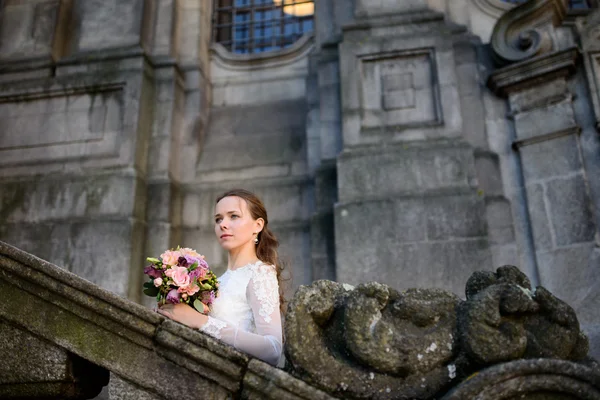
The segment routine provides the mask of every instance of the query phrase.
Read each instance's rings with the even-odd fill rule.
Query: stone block
[[[9,0],[2,3],[2,14],[0,18],[0,60],[4,61],[38,57],[44,57],[50,60],[60,1],[36,0],[25,1],[19,0]]]
[[[143,236],[144,226],[137,222],[123,221],[91,221],[82,222],[22,223],[0,225],[0,239],[29,252],[35,252],[38,256],[50,261],[98,285],[119,295],[137,300],[140,294],[138,289],[141,288],[141,277]]]
[[[320,151],[322,160],[330,160],[335,159],[342,149],[342,128],[339,121],[333,121],[331,122],[320,120]]]
[[[144,204],[146,199],[144,186],[141,180],[131,176],[105,175],[89,175],[84,177],[73,178],[47,177],[24,181],[25,180],[0,183],[0,220],[6,223],[33,223],[47,221],[89,218],[127,218],[131,217],[143,219],[145,212]]]
[[[108,382],[109,373],[100,367],[96,366],[58,346],[27,331],[0,320],[0,356],[3,362],[0,368],[0,398],[17,399],[86,399],[97,395]]]
[[[554,245],[552,238],[549,218],[550,216],[546,206],[544,187],[540,184],[533,184],[526,187],[527,201],[527,205],[529,212],[532,232],[536,251],[542,251],[552,249]]]
[[[467,142],[476,148],[485,149],[489,147],[486,134],[483,105],[481,104],[479,96],[464,95],[460,94],[460,102],[462,113],[463,136]]]
[[[510,202],[506,198],[500,197],[487,197],[485,203],[485,211],[488,230],[488,238],[493,245],[504,245],[515,242],[515,236]],[[520,263],[515,263],[514,265],[520,265]]]
[[[552,133],[575,128],[577,125],[575,119],[572,103],[569,99],[543,108],[539,108],[516,114],[514,118],[515,122],[516,135],[518,140],[530,139],[545,134]]]
[[[175,8],[173,0],[150,0],[145,3],[144,17],[147,20],[143,23],[150,25],[144,35],[144,41],[147,47],[153,55],[164,55],[168,56],[172,55],[173,50],[172,45],[172,37]]]
[[[340,91],[338,85],[328,85],[320,88],[319,93],[319,102],[320,120],[326,122],[339,122],[341,119],[341,114]]]
[[[439,146],[421,143],[412,145],[408,144],[389,146],[382,148],[373,147],[372,149],[344,151],[338,159],[338,179],[339,197],[341,201],[348,202],[355,199],[407,194],[431,190],[454,189],[468,189],[474,180],[474,165],[472,151],[468,146],[458,145]]]
[[[530,88],[519,91],[515,91],[509,94],[510,107],[512,112],[517,113],[524,112],[536,108],[543,108],[549,106],[550,104],[560,102],[566,99],[570,100],[571,95],[567,87],[567,83],[565,79],[561,77]]]
[[[357,236],[341,235],[346,226],[340,228],[336,225],[336,244],[337,248],[336,269],[336,279],[340,282],[356,285],[360,283],[372,281],[383,282],[396,289],[435,287],[451,291],[463,297],[464,283],[475,270],[491,270],[491,256],[488,242],[484,239],[451,240],[434,243],[400,243],[391,235],[382,234],[379,229],[371,229],[368,235]],[[336,214],[336,224],[340,220]]]
[[[556,246],[563,246],[583,242],[593,241],[596,229],[591,211],[591,204],[583,176],[579,174],[570,178],[558,179],[553,180],[546,183],[547,200],[549,207],[549,217],[552,223],[553,230],[556,238]]]
[[[161,400],[165,398],[158,395],[147,391],[113,373],[110,378],[110,382],[108,388],[108,400]]]
[[[434,64],[434,56],[432,52],[425,49],[420,51],[414,51],[398,52],[394,55],[362,57],[360,67],[362,79],[360,83],[362,96],[361,105],[363,112],[363,119],[362,124],[364,128],[378,128],[382,126],[402,126],[438,123],[441,119],[440,111],[438,107],[439,97],[437,76]]]
[[[578,140],[574,134],[525,146],[520,148],[524,176],[526,180],[536,180],[550,178],[556,176],[572,174],[581,170],[582,166],[580,156]]]
[[[75,0],[73,12],[77,17],[78,29],[77,35],[73,40],[72,52],[103,50],[114,48],[135,46],[141,43],[142,20],[144,0]]]
[[[333,61],[319,63],[318,70],[318,81],[319,87],[334,85],[336,86],[339,85],[340,80],[339,63],[337,60],[331,60]]]
[[[121,88],[107,88],[105,92],[96,93],[68,94],[51,96],[42,94],[40,98],[13,101],[0,99],[0,128],[4,133],[0,138],[0,148],[3,153],[0,166],[7,166],[45,162],[51,162],[71,160],[83,157],[92,158],[118,154],[118,142],[122,132],[121,108],[123,105]]]
[[[284,296],[289,300],[297,288],[301,285],[306,285],[311,283],[313,279],[312,275],[310,245],[310,234],[308,226],[300,225],[286,227],[274,225],[271,230],[277,237],[280,243],[279,252],[280,257],[284,263],[285,268],[282,273]]]
[[[521,261],[521,257],[518,250],[517,245],[513,243],[514,244],[496,245],[491,245],[490,249],[492,260],[492,265],[496,266],[509,265],[524,265]]]
[[[369,17],[401,13],[421,11],[427,10],[428,5],[426,0],[405,0],[401,2],[398,2],[394,0],[357,0],[355,6],[355,14],[359,17]]]
[[[572,306],[584,323],[598,323],[600,319],[600,298],[592,293],[598,293],[598,269],[600,262],[593,256],[594,246],[593,242],[562,248],[547,252],[538,252],[537,254],[540,283],[559,298]]]
[[[232,82],[213,80],[212,103],[215,107],[242,105],[240,106],[252,106],[258,104],[304,99],[306,94],[306,77],[301,71],[296,75],[286,79],[268,80],[265,78],[261,81],[240,82],[239,80]],[[304,64],[308,64],[305,60]]]
[[[241,175],[236,179],[248,179],[260,177],[261,169],[250,169],[259,165],[267,176],[290,174],[290,163],[294,161],[305,161],[306,143],[306,105],[304,101],[294,101],[247,107],[231,107],[214,109],[197,168],[200,179],[214,181],[232,179],[228,176]]]
[[[589,340],[589,356],[594,358],[596,360],[600,358],[600,324],[583,324],[581,328],[584,333],[588,336]]]
[[[57,383],[68,378],[69,372],[69,360],[68,353],[63,349],[2,321],[0,321],[0,356],[3,361],[0,367],[0,383],[5,384],[24,384],[38,382],[53,382]]]
[[[430,240],[445,240],[463,238],[481,237],[486,236],[487,232],[485,216],[486,212],[486,207],[482,198],[474,193],[471,195],[445,196],[440,198],[434,197],[423,199],[423,211],[427,219],[427,238]],[[406,210],[407,213],[413,210]]]
[[[502,179],[502,175],[500,169],[500,162],[499,158],[496,154],[488,152],[475,152],[475,168],[479,190],[482,190],[484,195],[489,196],[502,196],[504,192]]]

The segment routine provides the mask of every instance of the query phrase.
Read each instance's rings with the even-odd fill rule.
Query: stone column
[[[181,230],[182,208],[182,184],[193,179],[201,140],[208,116],[210,95],[208,49],[209,49],[212,2],[193,0],[153,0],[147,9],[146,49],[153,63],[152,76],[156,92],[153,103],[155,115],[151,123],[151,136],[148,155],[148,179],[147,206],[148,224],[145,248],[145,254],[155,256],[166,249],[180,244],[193,247],[194,243],[182,242]],[[149,298],[145,298],[150,305],[153,301]]]
[[[367,281],[385,282],[394,288],[437,286],[462,294],[462,284],[474,270],[491,268],[491,254],[489,246],[483,194],[478,191],[475,167],[475,148],[466,134],[460,97],[470,94],[458,85],[457,67],[458,63],[456,43],[464,40],[465,30],[445,22],[443,14],[428,10],[426,1],[377,1],[361,0],[356,3],[355,22],[344,28],[340,51],[342,97],[343,150],[337,161],[339,200],[335,210],[336,279],[354,284]]]
[[[597,207],[597,178],[599,145],[590,111],[590,99],[587,95],[580,65],[580,54],[566,30],[536,23],[541,7],[534,11],[532,1],[528,6],[507,14],[499,23],[492,38],[496,58],[508,65],[494,71],[487,84],[498,94],[507,98],[514,125],[513,149],[520,162],[524,194],[526,200],[536,261],[541,285],[555,293],[558,297],[574,307],[584,328],[591,336],[592,349],[597,346],[600,305],[598,271],[600,267],[600,251],[598,247],[598,223],[595,214]],[[530,37],[552,38],[536,50],[536,40],[511,49],[512,58],[506,57],[510,39],[499,34],[505,24],[525,30],[534,25],[537,30],[529,32]],[[548,13],[560,11],[547,2]],[[560,16],[556,16],[553,20],[556,26],[561,22]],[[566,10],[566,2],[560,5]]]
[[[336,159],[342,148],[341,97],[339,55],[339,43],[342,38],[342,26],[353,19],[354,0],[337,1],[325,0],[316,3],[316,27],[315,31],[317,47],[314,57],[314,68],[315,80],[313,84],[317,93],[314,114],[318,115],[318,121],[314,125],[318,134],[316,142],[318,159],[313,170],[315,182],[315,211],[311,218],[311,255],[313,279],[328,279],[335,280],[335,256],[333,207],[337,199],[337,184]]]

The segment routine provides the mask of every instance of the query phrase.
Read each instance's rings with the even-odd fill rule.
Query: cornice
[[[530,86],[542,80],[546,81],[550,76],[568,76],[574,72],[579,58],[579,50],[576,48],[569,48],[552,54],[544,55],[499,69],[490,75],[487,82],[487,86],[498,95],[505,96],[512,91],[526,86]]]
[[[252,54],[236,54],[229,51],[222,45],[217,43],[212,44],[211,49],[212,60],[221,66],[231,70],[250,70],[260,68],[276,67],[291,64],[304,57],[310,53],[314,47],[314,34],[304,34],[298,41],[291,46],[277,51]]]

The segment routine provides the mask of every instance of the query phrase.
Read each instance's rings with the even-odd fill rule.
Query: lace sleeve
[[[257,334],[241,331],[237,332],[235,346],[273,365],[277,365],[282,353],[282,330],[281,315],[279,309],[279,290],[275,267],[267,264],[260,264],[253,267],[252,276],[246,290],[247,298],[253,313]]]
[[[222,331],[227,327],[227,323],[218,319],[209,316],[207,321],[199,330],[217,339],[222,339]]]
[[[252,276],[246,288],[246,298],[252,310],[256,328],[256,333],[248,332],[223,321],[209,316],[208,322],[203,325],[200,330],[255,357],[276,366],[282,355],[282,330],[281,315],[279,309],[279,290],[275,267],[270,265],[259,264],[252,267]]]

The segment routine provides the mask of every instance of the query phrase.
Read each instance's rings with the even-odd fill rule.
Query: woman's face
[[[255,233],[260,232],[263,224],[262,219],[254,220],[248,208],[247,202],[242,198],[235,196],[229,196],[222,199],[216,204],[215,211],[215,232],[220,244],[224,249],[229,250],[243,246],[249,243],[254,246]]]

